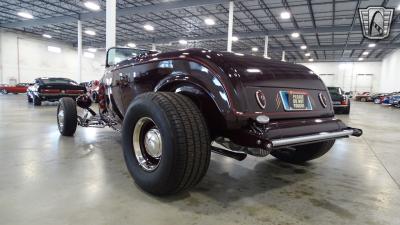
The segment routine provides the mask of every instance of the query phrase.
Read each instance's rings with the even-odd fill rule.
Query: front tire
[[[335,142],[335,140],[330,140],[328,141],[315,143],[297,146],[290,148],[278,149],[271,152],[271,155],[283,161],[296,164],[302,163],[321,157],[331,149]]]
[[[8,94],[8,91],[4,89],[0,92],[2,92],[2,94]]]
[[[33,101],[32,96],[31,98],[28,94],[27,96],[27,99],[28,103],[32,103]]]
[[[76,101],[73,99],[64,97],[59,100],[59,102],[57,110],[57,125],[58,123],[59,132],[64,136],[73,136],[76,130],[77,124],[77,114]]]
[[[183,191],[193,186],[199,182],[205,174],[209,166],[211,150],[210,151],[211,143],[207,126],[205,120],[197,106],[188,98],[180,94],[163,92],[156,93],[146,93],[139,96],[131,103],[125,115],[122,130],[122,141],[125,160],[128,169],[138,186],[147,192],[156,195],[168,195]]]

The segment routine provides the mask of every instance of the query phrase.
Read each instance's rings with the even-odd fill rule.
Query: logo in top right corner
[[[360,20],[364,37],[371,39],[377,40],[386,38],[389,36],[394,10],[395,9],[380,7],[369,7],[364,9],[359,9]]]

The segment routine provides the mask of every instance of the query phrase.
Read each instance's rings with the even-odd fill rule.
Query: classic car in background
[[[372,101],[371,94],[370,92],[363,92],[358,94],[353,98],[357,101],[366,102]]]
[[[350,100],[343,90],[339,87],[328,87],[329,92],[331,97],[332,102],[335,112],[339,113],[348,114],[350,113]]]
[[[397,106],[399,103],[398,104],[398,99],[400,95],[400,92],[394,92],[389,94],[384,97],[382,102],[380,103],[383,105]]]
[[[90,97],[93,102],[98,103],[99,101],[98,95],[99,87],[100,82],[97,80],[92,80],[94,81],[90,81],[88,85],[88,91],[87,93]]]
[[[376,104],[381,104],[385,97],[386,95],[387,97],[388,93],[374,93],[376,94],[372,94],[371,97],[372,101]]]
[[[16,94],[28,92],[27,91],[28,86],[33,85],[29,83],[19,83],[15,85],[12,85],[0,86],[0,92],[4,94],[12,93]]]
[[[63,97],[68,97],[75,98],[80,95],[86,93],[86,88],[81,86],[76,82],[72,80],[67,78],[46,77],[36,78],[33,85],[28,88],[27,94],[27,98],[29,103],[34,103],[34,105],[41,105],[42,101],[48,101],[53,102],[58,100]]]
[[[255,56],[199,49],[191,49],[162,53],[138,49],[120,48],[110,48],[107,53],[106,71],[101,81],[99,91],[99,115],[90,109],[91,101],[87,95],[81,95],[75,101],[71,98],[61,98],[57,111],[57,122],[61,135],[71,136],[75,133],[77,125],[100,127],[109,126],[118,130],[121,124],[123,152],[128,169],[137,184],[146,191],[156,195],[165,195],[177,193],[196,185],[206,173],[210,162],[211,150],[222,155],[242,160],[249,154],[254,156],[263,157],[270,154],[279,159],[293,163],[301,163],[320,157],[329,151],[335,143],[335,139],[362,135],[362,130],[349,127],[334,117],[333,107],[326,87],[320,78],[305,66]],[[85,109],[86,113],[78,116],[76,105]],[[218,143],[220,147],[211,143]]]

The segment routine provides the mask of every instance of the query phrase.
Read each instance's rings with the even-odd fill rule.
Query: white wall
[[[10,79],[14,78],[18,80],[19,73],[19,82],[31,82],[36,78],[42,76],[54,76],[67,77],[80,82],[77,72],[77,51],[72,45],[52,40],[25,34],[0,31],[0,83],[9,83]],[[101,78],[104,69],[105,53],[99,51],[95,53],[95,58],[90,58],[82,57],[82,81],[88,81]],[[54,53],[47,50],[48,45],[59,47],[62,49],[62,53]]]
[[[349,62],[345,63],[333,62],[317,62],[313,63],[301,63],[306,66],[312,70],[317,74],[321,76],[327,86],[337,86],[341,87],[346,91],[355,91],[359,92],[364,91],[369,91],[376,92],[380,91],[381,70],[382,66],[382,62]],[[358,75],[361,74],[371,74],[374,76],[364,75]],[[334,74],[332,75],[323,75],[325,74]]]
[[[385,92],[389,92],[400,91],[400,49],[395,51],[384,57],[384,58],[382,62],[382,67],[380,87],[380,91]]]

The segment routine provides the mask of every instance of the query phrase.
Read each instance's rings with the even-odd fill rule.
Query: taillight
[[[257,90],[255,94],[258,105],[263,109],[265,109],[266,105],[266,98],[264,94],[261,90]]]
[[[325,109],[327,106],[327,100],[325,96],[321,93],[318,94],[318,96],[321,104]]]
[[[347,105],[347,101],[346,97],[343,97],[341,103],[341,105]]]
[[[60,93],[60,90],[58,89],[41,89],[40,92],[43,93]]]
[[[65,93],[70,94],[82,94],[85,92],[82,90],[66,90]]]

